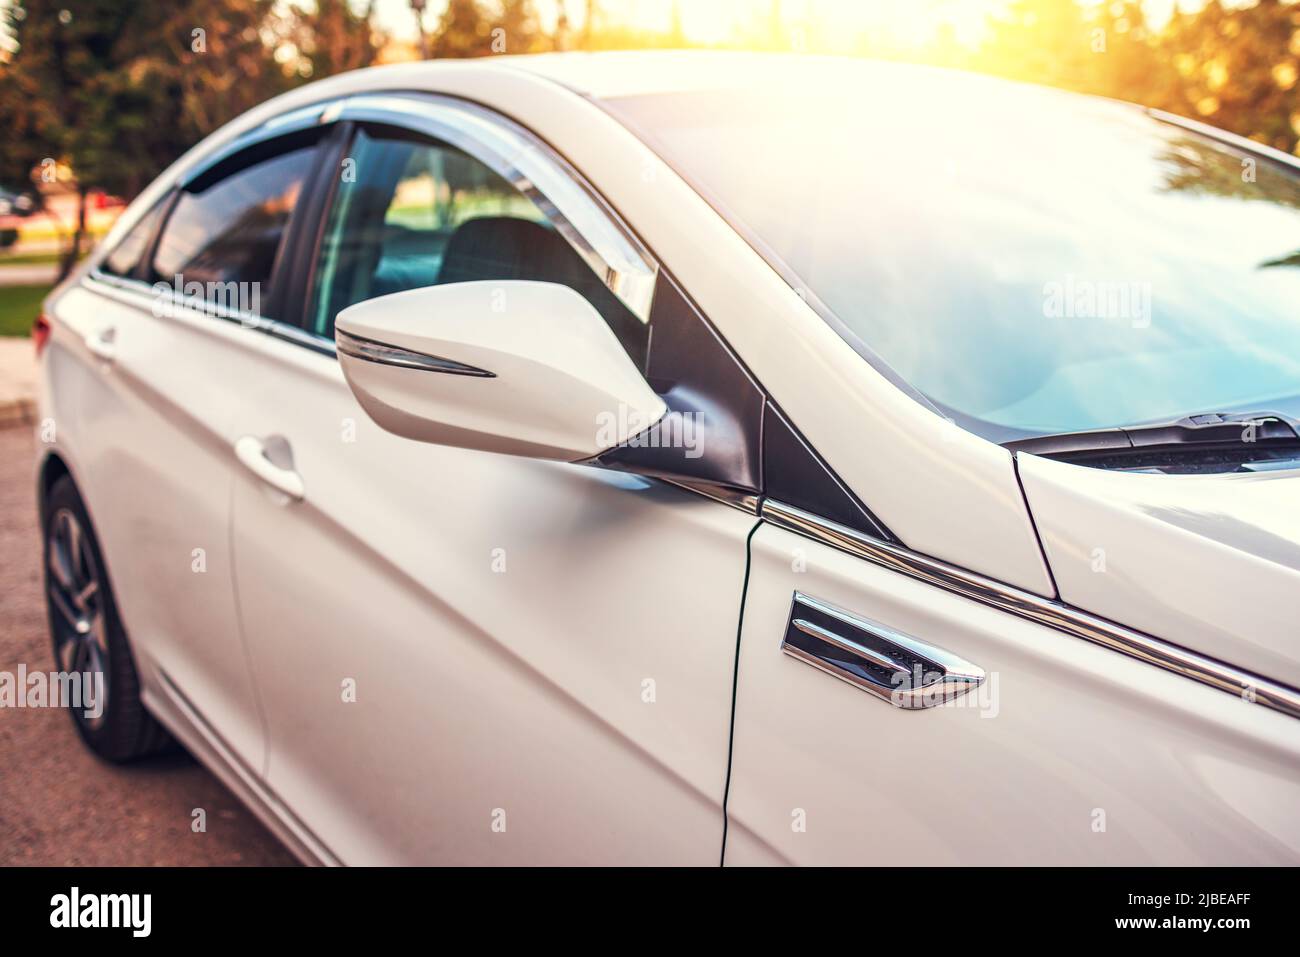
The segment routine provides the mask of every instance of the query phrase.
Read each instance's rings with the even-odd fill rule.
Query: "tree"
[[[581,48],[587,50],[592,49],[592,42],[596,27],[597,19],[601,14],[597,0],[585,0],[584,17],[581,38]]]
[[[487,26],[476,0],[450,0],[435,31],[431,51],[433,58],[482,56],[489,52]]]
[[[77,258],[85,232],[86,196],[94,185],[121,192],[133,186],[132,172],[146,165],[145,176],[155,172],[149,159],[160,150],[167,153],[166,132],[175,129],[177,105],[168,99],[166,86],[154,83],[147,65],[130,69],[139,59],[136,47],[158,24],[141,22],[149,15],[125,6],[93,0],[31,0],[5,10],[9,28],[18,46],[0,82],[0,110],[5,125],[12,131],[4,159],[6,179],[30,183],[34,168],[43,186],[75,170],[74,188],[78,196],[77,217],[61,267],[65,275]]]
[[[981,46],[973,65],[979,70],[1013,79],[1059,86],[1078,91],[1089,91],[1095,37],[1082,9],[1072,0],[1017,0],[1002,13],[989,19],[989,37]]]
[[[424,22],[424,15],[427,5],[426,0],[408,0],[413,14],[418,38],[418,51],[420,59],[424,60],[429,58],[429,49],[427,33]]]
[[[1213,2],[1194,13],[1178,13],[1158,40],[1165,67],[1160,73],[1167,79],[1151,105],[1209,122],[1288,152],[1296,151],[1300,119],[1300,100],[1297,83],[1300,78],[1300,7],[1275,0],[1261,0],[1252,7],[1229,9]]]
[[[542,32],[531,0],[499,0],[501,10],[492,26],[491,52],[518,54],[542,51],[555,46]]]
[[[22,0],[3,10],[16,49],[0,75],[0,128],[6,129],[6,147],[0,154],[0,179],[27,184],[59,169],[78,195],[78,213],[62,263],[64,275],[76,261],[85,237],[86,196],[95,188],[130,199],[194,143],[246,110],[310,77],[369,64],[375,57],[367,26],[369,7],[359,14],[344,0],[318,0],[308,12],[270,0],[184,0],[175,4],[126,4],[108,0]]]
[[[294,7],[292,36],[296,47],[306,59],[308,65],[306,71],[311,77],[322,77],[366,67],[374,62],[378,46],[371,37],[371,23],[376,0],[368,0],[364,7],[357,8],[346,0],[315,0],[315,10]]]
[[[0,81],[0,119],[12,132],[3,160],[5,178],[30,183],[34,167],[47,183],[50,170],[69,170],[78,199],[76,224],[61,263],[62,275],[74,265],[86,234],[86,197],[93,188],[131,197],[200,136],[258,100],[285,87],[283,74],[261,42],[257,28],[270,9],[270,0],[240,0],[234,3],[190,3],[170,11],[151,4],[129,5],[103,0],[24,0],[5,11],[17,48]],[[223,76],[230,96],[219,96]]]
[[[1148,27],[1140,0],[1084,5],[1072,0],[1016,0],[1003,15],[989,20],[989,37],[976,54],[973,65],[984,72],[1128,100],[1211,123],[1285,151],[1296,152],[1300,124],[1300,3],[1260,0],[1249,6],[1226,6],[1219,0],[1211,0],[1191,13],[1176,9],[1169,23],[1157,33]]]

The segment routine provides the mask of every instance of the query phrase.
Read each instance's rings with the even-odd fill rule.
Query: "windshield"
[[[615,97],[606,104],[690,181],[840,327],[841,333],[960,422],[994,440],[1166,420],[1209,410],[1300,413],[1300,184],[1293,169],[1113,103],[940,71],[845,65],[802,82],[780,74],[761,86]]]

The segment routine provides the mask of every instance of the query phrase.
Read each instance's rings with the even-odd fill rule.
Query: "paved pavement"
[[[57,264],[24,264],[10,265],[0,265],[0,286],[52,285],[58,274]]]
[[[100,762],[81,743],[68,716],[60,710],[0,708],[0,865],[284,865],[295,860],[212,775],[184,754],[120,767]],[[21,662],[30,672],[55,668],[40,590],[40,540],[33,493],[35,442],[31,428],[0,429],[0,671],[16,673]],[[206,811],[206,832],[194,833],[190,827],[196,807]]]
[[[0,337],[0,429],[15,425],[34,422],[37,370],[33,344],[29,337]]]

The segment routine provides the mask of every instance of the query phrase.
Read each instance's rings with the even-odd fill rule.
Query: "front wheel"
[[[83,740],[97,754],[112,762],[125,762],[168,749],[173,740],[145,709],[140,699],[139,680],[124,629],[119,618],[103,558],[86,510],[70,477],[64,476],[55,482],[48,497],[44,526],[44,579],[47,610],[55,657],[60,672],[67,676],[61,687],[81,690],[64,701]]]

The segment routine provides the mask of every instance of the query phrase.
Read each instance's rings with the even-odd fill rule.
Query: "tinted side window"
[[[308,328],[319,335],[332,338],[335,315],[345,307],[367,299],[419,287],[477,280],[519,279],[562,283],[584,295],[609,323],[637,364],[643,366],[649,331],[605,285],[586,262],[552,226],[537,205],[482,162],[452,146],[392,130],[359,129],[349,151],[349,160],[330,211],[318,262]]]
[[[101,272],[120,277],[132,277],[144,257],[166,204],[165,200],[158,203],[139,220],[102,262],[99,268]]]
[[[197,190],[182,192],[164,227],[152,262],[152,281],[203,285],[237,283],[252,286],[259,302],[266,303],[272,271],[290,217],[311,168],[315,148],[308,145],[246,165],[213,182],[201,181]]]

